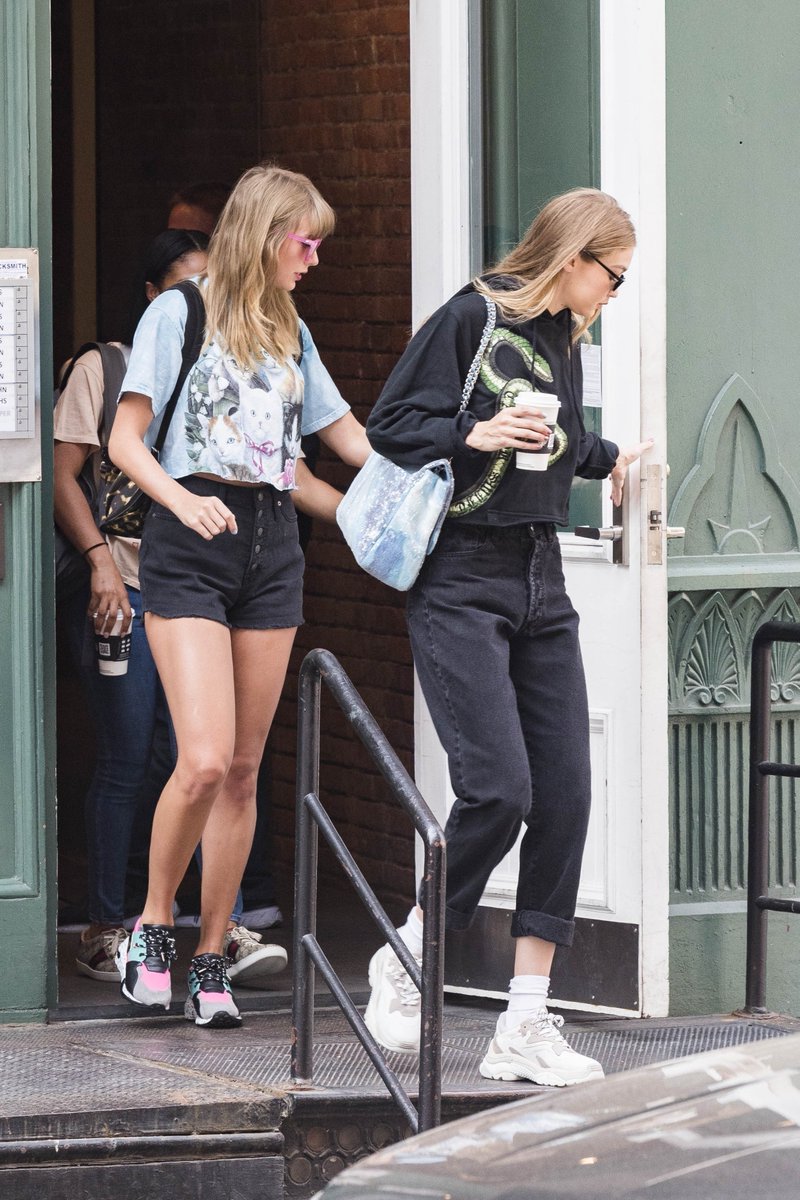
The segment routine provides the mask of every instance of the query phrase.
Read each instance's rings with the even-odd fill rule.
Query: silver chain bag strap
[[[453,496],[454,480],[449,459],[437,459],[417,469],[401,467],[374,451],[356,476],[337,509],[336,520],[357,562],[363,569],[391,587],[404,591],[412,586],[427,556],[434,548]],[[462,413],[467,407],[479,373],[482,359],[496,323],[496,305],[486,297],[487,318],[478,349],[467,374],[458,413]]]

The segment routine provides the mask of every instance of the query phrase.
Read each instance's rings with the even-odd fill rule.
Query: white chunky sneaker
[[[508,1031],[498,1029],[479,1068],[481,1076],[488,1079],[510,1081],[524,1078],[535,1084],[554,1086],[568,1086],[604,1077],[604,1071],[599,1062],[573,1051],[560,1032],[564,1017],[550,1013],[546,1008],[542,1008]]]
[[[369,979],[371,995],[364,1017],[367,1027],[381,1046],[390,1051],[418,1052],[420,1043],[421,1013],[421,998],[420,993],[392,950],[388,942],[374,954],[369,965]]]

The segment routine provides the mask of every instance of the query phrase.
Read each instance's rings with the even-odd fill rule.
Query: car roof
[[[562,1196],[607,1197],[646,1196],[652,1200],[731,1200],[796,1196],[800,1155],[800,1033],[712,1051],[615,1075],[600,1081],[538,1095],[456,1121],[382,1151],[342,1173],[324,1192],[324,1200],[434,1200],[447,1196],[454,1200],[552,1200]]]

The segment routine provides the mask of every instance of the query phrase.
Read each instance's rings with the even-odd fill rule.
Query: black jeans
[[[407,616],[415,664],[436,731],[448,755],[450,776],[456,799],[447,822],[447,928],[458,930],[469,927],[490,874],[515,843],[523,820],[527,826],[520,853],[520,867],[512,936],[535,936],[567,947],[572,943],[576,900],[590,805],[589,721],[585,681],[578,639],[578,617],[565,591],[558,539],[553,525],[523,525],[503,528],[461,525],[450,519],[409,596]]]

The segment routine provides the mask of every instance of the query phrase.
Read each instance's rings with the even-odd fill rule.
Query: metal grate
[[[66,1113],[92,1115],[136,1109],[207,1107],[256,1104],[292,1089],[289,1077],[290,1017],[285,1013],[251,1016],[243,1028],[221,1034],[171,1019],[0,1029],[0,1060],[3,1064],[0,1118]],[[670,1020],[660,1022],[601,1020],[574,1023],[567,1031],[572,1047],[600,1060],[608,1074],[689,1054],[785,1035],[800,1026],[800,1022],[784,1019],[773,1023],[742,1019],[716,1020],[703,1019],[693,1022]],[[507,1091],[527,1095],[529,1085],[502,1085],[481,1079],[477,1068],[495,1024],[496,1010],[459,1008],[446,1011],[443,1045],[443,1093],[450,1094]],[[339,1012],[321,1012],[316,1023],[314,1093],[327,1088],[361,1097],[384,1094],[383,1084]],[[416,1093],[416,1058],[392,1053],[387,1059],[405,1086]]]

